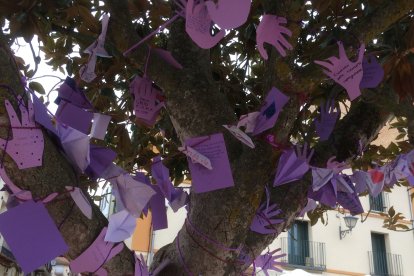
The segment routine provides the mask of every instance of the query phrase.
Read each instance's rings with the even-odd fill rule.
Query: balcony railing
[[[402,261],[401,255],[393,254],[384,252],[374,251],[369,251],[368,253],[370,268],[370,274],[373,276],[403,276],[403,272]]]
[[[387,212],[389,207],[389,194],[384,192],[382,192],[376,197],[369,196],[370,207],[372,211],[383,212]]]
[[[317,270],[322,271],[326,269],[326,256],[325,243],[309,241],[304,241],[294,240],[290,238],[281,238],[281,249],[282,253],[286,253],[286,257],[283,257],[281,261],[285,263],[287,267],[288,266],[296,267],[311,270]]]

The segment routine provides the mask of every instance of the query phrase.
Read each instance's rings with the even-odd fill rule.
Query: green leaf
[[[43,87],[40,83],[36,82],[35,83],[34,81],[29,83],[29,88],[37,92],[42,95],[45,94],[45,91]]]

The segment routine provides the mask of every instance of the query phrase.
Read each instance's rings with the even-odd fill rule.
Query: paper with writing
[[[363,74],[362,61],[364,55],[365,45],[362,43],[359,49],[358,57],[357,61],[353,62],[349,60],[346,54],[343,43],[339,41],[338,43],[339,49],[339,58],[333,56],[329,58],[325,61],[313,61],[317,64],[325,67],[324,73],[340,85],[345,88],[351,101],[355,99],[361,95],[360,88],[360,83],[362,79]]]
[[[233,136],[246,145],[251,148],[255,148],[255,146],[252,140],[249,136],[236,126],[230,125],[223,125],[226,129],[230,131]]]
[[[281,24],[287,24],[286,18],[268,14],[264,14],[257,28],[256,33],[256,41],[259,52],[266,61],[268,58],[268,54],[264,47],[264,43],[268,43],[275,47],[281,56],[285,57],[286,53],[285,49],[292,50],[293,48],[286,39],[285,36],[291,37],[292,32]]]
[[[189,157],[189,167],[192,178],[193,189],[195,193],[201,193],[234,186],[234,183],[223,135],[220,133],[219,133],[208,136],[186,139],[185,145],[194,148],[195,150],[209,159],[211,163],[212,171],[197,163],[193,163]]]
[[[68,247],[52,219],[44,206],[42,202],[27,201],[1,214],[0,215],[0,232],[6,241],[11,251],[16,258],[18,264],[23,270],[25,274],[33,271],[46,263],[67,252]]]
[[[81,189],[77,187],[67,186],[66,185],[66,190],[70,191],[70,194],[72,198],[81,211],[87,218],[92,219],[92,208],[89,201],[84,194]]]
[[[188,157],[190,158],[193,163],[197,163],[200,164],[206,168],[210,170],[212,170],[213,169],[210,161],[207,157],[203,155],[191,147],[190,146],[187,146],[183,147],[179,147],[178,150],[182,152]]]
[[[221,29],[231,29],[236,28],[244,24],[247,20],[250,11],[251,5],[251,0],[219,0],[217,4],[213,1],[209,0],[205,4],[207,7],[210,16],[214,23],[218,25]]]
[[[43,157],[44,143],[43,134],[39,126],[36,125],[35,120],[33,106],[30,100],[28,99],[27,108],[21,104],[19,106],[21,117],[21,122],[10,102],[6,98],[5,104],[10,123],[12,138],[7,141],[4,139],[0,139],[0,147],[2,150],[6,150],[7,154],[11,157],[18,167],[19,169],[23,169],[41,166]],[[19,101],[23,102],[22,98],[18,96]]]

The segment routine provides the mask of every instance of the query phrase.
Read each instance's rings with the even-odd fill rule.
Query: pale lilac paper
[[[382,80],[384,76],[384,71],[382,67],[379,63],[377,59],[374,54],[370,54],[366,56],[365,55],[362,64],[363,71],[363,75],[362,79],[360,83],[360,87],[361,89],[368,88],[375,88],[379,85]]]
[[[190,158],[193,163],[197,163],[200,164],[206,168],[210,170],[214,169],[213,168],[211,164],[211,161],[207,157],[200,153],[196,150],[189,146],[184,146],[186,147],[179,147],[178,150],[182,152],[189,158]]]
[[[256,31],[256,41],[259,52],[266,61],[268,59],[268,55],[264,47],[264,43],[268,43],[275,47],[281,56],[285,57],[286,53],[285,48],[292,51],[293,47],[289,43],[284,36],[290,37],[292,35],[291,31],[282,25],[287,23],[286,18],[273,15],[265,14],[262,18]]]
[[[83,172],[88,166],[90,162],[90,138],[85,134],[79,131],[68,126],[63,125],[58,123],[58,135],[60,139],[63,148],[70,162],[77,167]]]
[[[119,212],[112,214],[109,218],[108,230],[107,231],[104,240],[108,242],[119,242],[123,241],[128,238],[131,237],[136,227],[136,218],[130,214],[127,210],[123,210]]]
[[[312,211],[317,208],[317,202],[314,200],[310,198],[309,197],[306,205],[301,211],[298,216],[299,217],[304,217],[306,213]]]
[[[0,214],[0,232],[5,239],[18,263],[25,273],[29,273],[57,257],[66,253],[68,248],[55,224],[44,206],[42,202],[27,201],[9,210],[4,213]]]
[[[247,20],[250,11],[251,5],[251,0],[219,0],[217,4],[213,1],[209,0],[205,4],[207,7],[210,16],[214,23],[218,25],[221,29],[231,29],[236,28],[244,24]]]
[[[76,187],[69,186],[65,186],[65,187],[67,191],[71,191],[70,194],[72,198],[78,207],[81,211],[88,219],[92,219],[92,213],[93,215],[92,208],[90,204],[90,203],[80,188]]]
[[[240,116],[239,121],[237,125],[238,128],[244,127],[245,129],[245,133],[253,133],[254,129],[255,128],[257,119],[260,114],[260,112],[252,112],[245,115]]]
[[[95,72],[95,70],[97,59],[96,50],[93,50],[91,55],[89,56],[87,64],[82,66],[79,70],[79,73],[82,80],[88,83],[92,82],[97,76]]]
[[[106,137],[105,136],[109,123],[111,119],[111,116],[98,113],[94,113],[93,117],[93,121],[90,135],[94,138],[102,140]]]
[[[289,99],[289,97],[285,95],[276,88],[272,87],[268,94],[257,118],[255,127],[253,133],[255,136],[273,127],[277,120],[280,112],[284,106],[285,106]]]
[[[174,189],[174,187],[169,177],[169,172],[168,168],[163,165],[161,158],[161,156],[157,156],[153,158],[153,162],[151,168],[151,172],[152,176],[156,181],[156,183],[164,197],[169,201],[171,201],[172,197],[172,192]]]
[[[236,126],[230,125],[223,125],[226,129],[230,131],[231,134],[244,144],[251,148],[255,148],[255,146],[252,140],[249,136]]]
[[[369,194],[373,196],[374,197],[378,196],[380,194],[384,187],[384,180],[381,181],[376,183],[372,180],[371,174],[369,172],[361,171],[355,171],[351,177],[352,180],[355,184],[356,192],[361,193],[367,190],[368,190]]]
[[[305,173],[309,170],[309,165],[307,160],[302,158],[298,157],[294,149],[290,149],[282,153],[281,157],[280,157],[275,178],[272,186],[278,186],[289,183],[293,181],[301,179]]]
[[[120,174],[116,179],[116,185],[114,185],[114,190],[117,190],[121,201],[130,214],[138,218],[140,217],[142,211],[148,203],[151,198],[155,193],[153,189],[147,185],[141,182],[135,180],[128,174]]]
[[[97,238],[95,240],[82,254],[72,261],[70,263],[70,268],[72,273],[93,272],[100,276],[106,276],[107,272],[102,266],[111,259],[122,251],[124,244],[119,242],[118,246],[111,242],[105,242],[104,239],[107,231],[107,227],[104,227]]]
[[[6,98],[5,103],[6,109],[9,117],[12,137],[7,142],[3,139],[0,139],[0,147],[3,151],[5,149],[7,153],[15,162],[19,169],[23,169],[41,166],[42,165],[42,161],[44,146],[43,134],[39,126],[36,125],[35,120],[33,106],[30,100],[28,100],[27,108],[20,104],[21,122],[10,102]],[[19,95],[19,101],[23,101]]]
[[[344,47],[343,43],[339,41],[338,43],[339,49],[339,58],[333,56],[329,58],[325,61],[313,61],[317,64],[322,66],[326,68],[323,72],[332,79],[346,89],[350,100],[352,101],[361,95],[360,88],[360,83],[362,79],[363,75],[362,61],[364,54],[365,49],[365,45],[361,44],[358,55],[358,60],[354,62],[350,61],[347,56]]]
[[[188,159],[189,167],[192,178],[193,189],[195,193],[202,193],[234,186],[234,183],[226,148],[225,142],[222,133],[219,133],[208,136],[187,139],[184,145],[190,146],[208,158],[211,162],[213,170],[210,170],[197,163],[193,163],[189,157]]]
[[[66,101],[62,100],[59,105],[55,115],[57,119],[57,121],[86,134],[89,134],[92,121],[94,114],[76,106]]]
[[[212,21],[209,14],[206,6],[204,0],[188,0],[186,6],[186,32],[190,37],[200,48],[207,49],[214,47],[225,35],[225,31],[221,30],[213,36],[211,34],[212,25]]]

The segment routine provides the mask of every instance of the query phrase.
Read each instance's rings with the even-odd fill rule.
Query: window
[[[372,211],[382,212],[386,212],[387,211],[388,203],[388,194],[381,192],[377,197],[369,196],[370,207]]]

